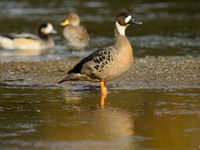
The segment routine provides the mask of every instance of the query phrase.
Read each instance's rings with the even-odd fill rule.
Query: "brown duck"
[[[62,26],[66,26],[63,31],[63,35],[66,41],[66,45],[72,50],[76,50],[80,51],[85,49],[89,44],[90,38],[86,28],[82,25],[80,25],[80,17],[75,13],[70,13],[67,17],[65,21],[61,23]]]
[[[72,69],[67,73],[67,77],[57,83],[61,83],[67,81],[74,81],[78,80],[83,81],[87,80],[88,81],[100,82],[101,90],[102,95],[107,96],[106,82],[110,81],[117,78],[118,77],[126,71],[127,71],[131,64],[132,64],[133,58],[132,48],[128,40],[125,35],[125,30],[128,25],[133,24],[142,24],[142,22],[136,22],[131,14],[125,13],[121,13],[116,17],[115,22],[115,26],[114,30],[115,36],[115,41],[113,45],[108,47],[102,48],[99,49],[82,60]]]

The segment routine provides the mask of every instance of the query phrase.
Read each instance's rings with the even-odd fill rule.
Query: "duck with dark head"
[[[72,81],[79,80],[83,81],[85,80],[89,81],[100,82],[102,95],[107,96],[106,82],[110,81],[115,79],[124,73],[131,65],[133,61],[133,57],[132,48],[127,38],[126,39],[125,31],[128,26],[132,24],[142,24],[142,22],[137,22],[131,14],[122,12],[118,15],[115,20],[114,25],[114,29],[115,41],[113,45],[106,47],[98,49],[87,57],[82,60],[69,71],[64,79],[59,82],[60,83],[67,81]]]
[[[42,24],[41,24],[38,30],[38,36],[34,35],[35,34],[25,33],[19,34],[13,33],[4,35],[0,35],[0,47],[1,45],[4,49],[8,49],[25,50],[29,50],[33,51],[40,50],[49,49],[53,49],[55,44],[54,45],[54,41],[49,37],[49,34],[56,33],[56,32],[54,29],[52,24],[50,23],[44,23]]]

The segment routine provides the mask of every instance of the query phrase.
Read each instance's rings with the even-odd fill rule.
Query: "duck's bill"
[[[57,34],[57,32],[54,28],[51,32],[53,34]]]
[[[132,24],[137,24],[140,25],[144,23],[142,22],[136,22],[136,21]]]
[[[68,19],[65,20],[65,21],[61,23],[61,26],[65,26],[69,24],[70,23]]]
[[[144,23],[137,21],[136,21],[133,19],[131,21],[130,19],[130,24],[135,24],[140,25]]]

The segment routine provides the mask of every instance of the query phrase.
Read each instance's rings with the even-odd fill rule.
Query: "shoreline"
[[[167,57],[158,57],[134,58],[134,62],[127,72],[118,78],[108,83],[108,89],[127,89],[129,90],[134,89],[171,89],[178,88],[176,89],[193,88],[200,88],[200,57],[177,57],[169,56]],[[26,62],[0,62],[0,86],[11,86],[28,87],[32,88],[36,87],[41,88],[69,89],[90,89],[99,87],[99,83],[94,83],[86,81],[71,81],[60,84],[56,84],[57,82],[65,77],[67,72],[77,63],[80,61],[80,58],[72,58],[68,59],[53,61]]]

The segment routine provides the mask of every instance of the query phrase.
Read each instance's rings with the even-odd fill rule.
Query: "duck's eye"
[[[127,18],[126,16],[125,23],[128,23],[131,19],[132,18],[130,14]]]

